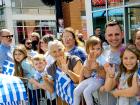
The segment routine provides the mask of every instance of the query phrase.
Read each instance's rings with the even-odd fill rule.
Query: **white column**
[[[11,1],[12,0],[5,0],[5,9],[4,13],[5,17],[6,27],[4,27],[8,29],[14,34],[13,24],[13,20],[12,16],[13,18],[12,14]],[[15,39],[13,39],[13,44],[15,44]]]
[[[87,29],[87,33],[89,36],[93,35],[93,28],[92,15],[92,9],[91,0],[85,0],[85,4],[86,16]]]

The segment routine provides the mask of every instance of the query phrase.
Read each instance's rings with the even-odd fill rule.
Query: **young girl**
[[[110,88],[114,88],[116,89],[111,92],[115,97],[118,97],[117,105],[136,105],[136,99],[135,97],[138,92],[138,88],[137,77],[138,64],[137,61],[139,60],[140,54],[136,48],[135,46],[131,45],[129,45],[122,54],[121,57],[121,62],[119,70],[117,74],[116,75],[116,79],[115,77],[115,73],[114,66],[109,66],[111,65],[106,66],[105,71],[106,69],[107,74],[109,75],[108,78],[110,78],[110,82],[108,82],[108,86],[112,87]]]
[[[92,93],[99,89],[103,84],[104,82],[105,77],[105,73],[102,67],[104,65],[99,62],[103,60],[103,59],[101,60],[101,56],[100,56],[102,52],[102,46],[101,41],[98,37],[92,36],[94,37],[91,37],[87,40],[86,45],[86,51],[88,55],[88,57],[86,61],[85,65],[82,70],[80,77],[80,84],[75,88],[74,93],[74,105],[79,105],[80,103],[80,97],[82,94],[83,93],[85,100],[87,105],[93,105]]]
[[[135,34],[134,37],[134,43],[136,47],[139,51],[140,54],[140,29],[138,29]],[[140,61],[139,64],[138,77],[139,89],[140,91]],[[137,105],[140,105],[140,93],[139,91],[137,99],[138,103]]]
[[[13,56],[15,64],[15,74],[13,75],[27,78],[30,78],[34,76],[35,71],[33,67],[32,66],[31,62],[27,57],[27,51],[24,45],[18,44],[20,45],[17,45],[13,52]],[[36,96],[36,92],[31,85],[30,83],[28,86],[29,92],[30,104],[32,105],[36,105],[37,103]]]

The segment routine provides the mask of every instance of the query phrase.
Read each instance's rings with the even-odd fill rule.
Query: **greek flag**
[[[0,74],[0,105],[19,105],[19,102],[22,101],[23,101],[27,100],[27,96],[25,88],[23,82],[17,77],[6,75]]]
[[[58,68],[57,67],[56,74],[55,82],[56,84],[56,92],[59,97],[61,97],[62,100],[66,101],[69,105],[73,105],[73,97],[74,87],[75,89],[73,81],[65,74]]]
[[[11,75],[15,74],[14,73],[14,63],[10,61],[6,60],[5,60],[3,65],[2,68],[2,74]]]
[[[140,82],[140,67],[138,70],[138,78]]]

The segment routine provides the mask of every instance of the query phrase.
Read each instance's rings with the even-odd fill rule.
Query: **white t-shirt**
[[[54,63],[55,59],[49,54],[48,53],[47,51],[44,56],[47,63],[47,67],[48,66],[53,63]]]

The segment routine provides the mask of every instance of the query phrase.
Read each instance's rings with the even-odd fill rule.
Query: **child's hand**
[[[47,82],[49,81],[48,76],[46,74],[43,78],[44,81]]]
[[[49,83],[53,85],[54,83],[52,79],[51,81],[51,77],[49,75],[45,75],[43,78],[43,79],[45,83]]]
[[[115,91],[111,91],[111,93],[114,97],[118,98],[116,97],[119,97],[119,90],[117,89],[113,90]]]
[[[101,86],[99,90],[101,93],[105,92],[105,87],[103,86],[102,87]]]
[[[97,54],[92,51],[88,54],[88,56],[87,61],[90,62],[92,62],[96,60],[97,56]]]
[[[104,64],[104,70],[105,70],[107,74],[114,76],[115,74],[115,65],[114,63],[112,67],[109,63],[105,63],[107,64]]]
[[[92,72],[94,72],[88,68],[90,67],[84,66],[83,69],[83,73],[84,77],[90,77]]]
[[[27,80],[29,81],[29,82],[33,84],[36,83],[36,80],[32,78],[31,78]]]
[[[33,84],[34,89],[37,89],[39,85],[38,84],[38,83],[35,79],[31,78],[28,80],[31,84]]]

